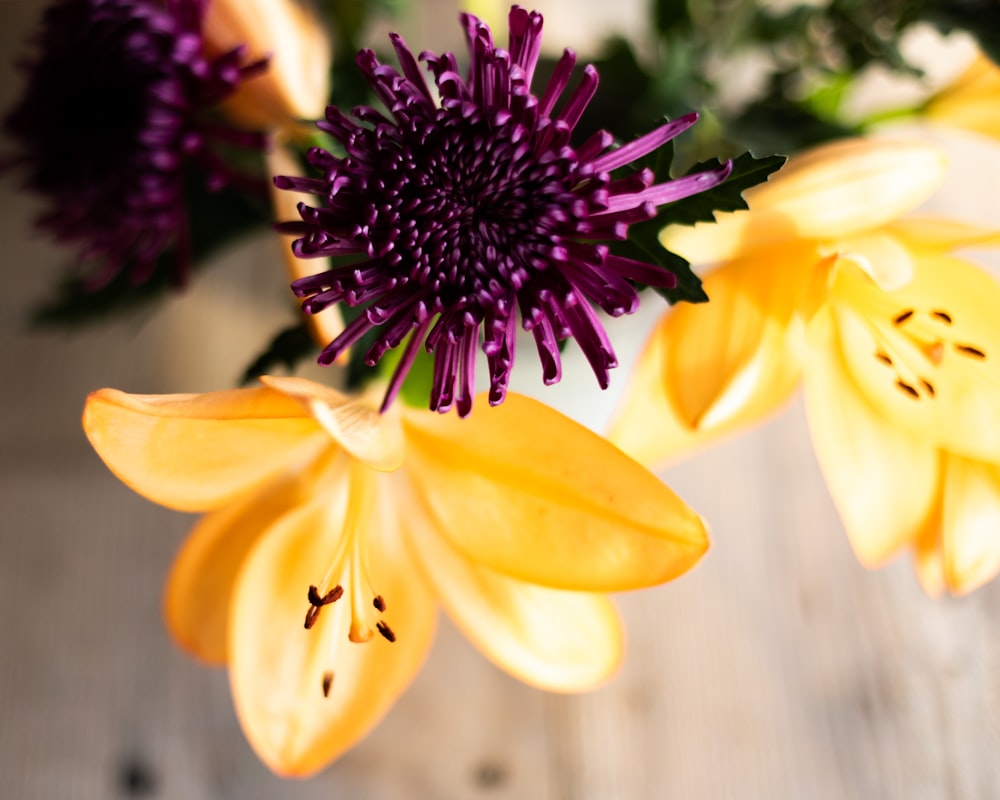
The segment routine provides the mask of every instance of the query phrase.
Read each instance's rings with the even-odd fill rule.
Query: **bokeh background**
[[[118,483],[89,449],[78,424],[85,395],[103,385],[143,393],[227,389],[275,331],[295,319],[274,241],[267,234],[244,242],[195,279],[187,294],[145,313],[79,332],[29,331],[28,309],[49,292],[68,255],[31,232],[37,201],[20,192],[16,174],[0,176],[0,412],[0,797],[16,800],[103,800],[132,797],[196,800],[329,799],[642,800],[646,798],[996,798],[1000,785],[1000,582],[962,599],[930,600],[922,594],[905,558],[876,573],[857,565],[819,474],[799,401],[769,424],[666,470],[663,477],[712,524],[713,549],[693,572],[668,586],[619,597],[629,636],[628,660],[614,682],[585,696],[552,696],[523,686],[488,664],[442,617],[437,641],[423,671],[391,713],[367,739],[318,776],[306,781],[281,781],[256,761],[237,725],[224,672],[200,667],[171,646],[160,620],[161,586],[170,562],[193,519],[151,505]],[[544,390],[533,364],[523,363],[515,374],[520,386],[598,429],[610,413],[640,344],[662,307],[651,297],[639,315],[609,323],[623,362],[608,393],[599,394],[584,360],[569,356],[562,385]],[[986,224],[1000,225],[1000,144],[968,135],[923,131],[945,145],[954,164],[948,185],[927,207]],[[641,24],[642,3],[542,2],[550,45],[590,41],[617,25]],[[0,108],[9,108],[21,83],[13,63],[44,4],[38,0],[0,0]],[[454,46],[453,3],[415,3],[404,21],[408,40],[431,48]]]

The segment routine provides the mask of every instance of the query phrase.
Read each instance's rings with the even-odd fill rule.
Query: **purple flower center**
[[[307,156],[322,178],[275,178],[278,188],[314,193],[324,200],[320,208],[299,204],[302,221],[282,226],[303,236],[292,247],[299,258],[334,256],[335,267],[292,284],[310,314],[340,302],[364,309],[320,354],[320,363],[329,364],[374,327],[380,330],[364,357],[373,366],[388,350],[406,343],[382,407],[393,400],[421,345],[435,356],[430,408],[444,412],[454,405],[463,417],[471,411],[476,355],[480,342],[489,367],[491,405],[503,402],[514,359],[517,321],[533,335],[547,385],[561,377],[560,340],[575,338],[604,389],[617,358],[591,303],[613,316],[635,311],[639,298],[633,282],[671,287],[676,277],[659,267],[612,255],[602,241],[626,239],[629,224],[654,217],[657,206],[711,187],[727,178],[729,167],[656,185],[651,172],[643,169],[613,180],[610,173],[653,151],[695,122],[693,113],[613,151],[611,135],[601,130],[574,149],[569,137],[598,86],[597,72],[591,65],[562,103],[576,59],[571,50],[565,53],[540,99],[529,88],[540,50],[541,16],[515,6],[510,13],[510,50],[495,48],[489,28],[471,15],[462,15],[472,58],[467,79],[460,76],[454,55],[421,54],[434,77],[441,103],[435,101],[412,54],[399,36],[391,36],[403,75],[362,50],[357,63],[392,118],[368,106],[354,109],[351,120],[332,105],[318,125],[343,147],[337,155],[316,147]]]

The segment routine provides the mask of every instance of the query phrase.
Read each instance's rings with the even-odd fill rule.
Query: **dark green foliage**
[[[318,348],[305,321],[283,330],[273,339],[266,350],[246,368],[241,380],[241,384],[248,384],[263,375],[271,374],[275,367],[280,367],[291,373],[303,359],[316,356]]]

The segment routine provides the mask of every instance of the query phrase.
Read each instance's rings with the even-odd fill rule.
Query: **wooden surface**
[[[856,565],[815,465],[799,403],[767,426],[705,453],[666,473],[669,483],[710,520],[715,546],[697,569],[672,585],[620,598],[629,636],[629,657],[617,681],[580,698],[546,695],[520,685],[491,666],[443,619],[433,652],[413,686],[371,736],[329,769],[307,782],[281,782],[256,761],[236,724],[224,673],[195,665],[171,646],[159,621],[160,590],[167,566],[193,519],[149,504],[120,485],[90,451],[78,427],[85,393],[104,385],[137,392],[202,391],[227,387],[277,326],[293,319],[267,238],[246,244],[194,284],[190,293],[148,316],[77,334],[25,334],[24,312],[49,286],[65,254],[26,233],[35,207],[8,176],[2,181],[0,326],[4,408],[0,420],[0,797],[12,800],[108,800],[119,796],[177,800],[262,800],[274,798],[643,800],[647,798],[996,798],[1000,791],[1000,583],[964,599],[933,601],[921,595],[905,558],[876,574]],[[936,207],[966,210],[981,221],[1000,221],[981,159],[1000,161],[1000,145],[977,145],[951,140],[959,172]],[[581,403],[594,392],[584,364],[575,360],[567,366],[569,382],[541,396],[592,422],[601,418],[615,397]],[[3,107],[13,97],[7,63],[37,3],[0,2]],[[612,335],[634,349],[653,316],[652,308],[637,321],[613,322]],[[518,368],[522,385],[535,383],[537,368],[527,357]]]

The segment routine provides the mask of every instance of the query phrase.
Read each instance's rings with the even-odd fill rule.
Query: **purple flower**
[[[219,188],[235,177],[211,147],[220,140],[246,147],[261,147],[262,138],[207,121],[199,114],[233,91],[240,81],[266,67],[263,61],[243,66],[241,48],[209,61],[204,54],[201,27],[205,0],[60,0],[46,10],[32,57],[23,63],[28,72],[25,94],[5,120],[6,132],[16,140],[20,150],[12,162],[27,171],[27,185],[50,201],[38,224],[61,241],[80,247],[80,262],[88,267],[87,287],[97,289],[124,270],[133,283],[142,283],[152,273],[158,256],[173,245],[177,250],[176,282],[183,283],[189,262],[184,196],[185,174],[199,170],[210,189]]]
[[[342,145],[342,155],[315,148],[308,153],[309,163],[323,172],[320,178],[276,177],[277,187],[320,195],[321,206],[298,205],[302,220],[282,227],[303,236],[292,247],[300,258],[333,256],[341,265],[291,284],[309,314],[340,302],[364,309],[320,354],[319,363],[329,364],[374,327],[380,330],[364,358],[370,366],[409,337],[382,406],[392,402],[421,345],[435,356],[430,408],[444,412],[454,404],[462,417],[471,411],[477,346],[481,336],[490,376],[490,404],[503,402],[514,358],[517,320],[533,335],[547,385],[560,380],[559,340],[574,337],[604,389],[617,357],[591,302],[613,316],[634,312],[640,302],[634,283],[672,287],[676,276],[656,266],[613,255],[603,241],[626,239],[629,224],[654,217],[657,207],[717,185],[728,176],[730,166],[658,184],[649,170],[637,170],[613,180],[610,173],[654,151],[696,122],[695,113],[678,119],[614,150],[612,135],[602,130],[573,148],[570,135],[597,89],[598,75],[592,66],[585,67],[581,80],[562,102],[576,60],[567,49],[539,99],[530,88],[540,49],[542,15],[514,6],[509,16],[509,50],[495,47],[489,27],[471,15],[461,14],[470,52],[468,76],[462,79],[454,55],[421,54],[435,80],[441,104],[437,104],[411,52],[398,34],[391,37],[403,73],[380,63],[369,49],[358,54],[357,63],[390,117],[370,107],[355,108],[350,119],[332,105],[318,125]]]

